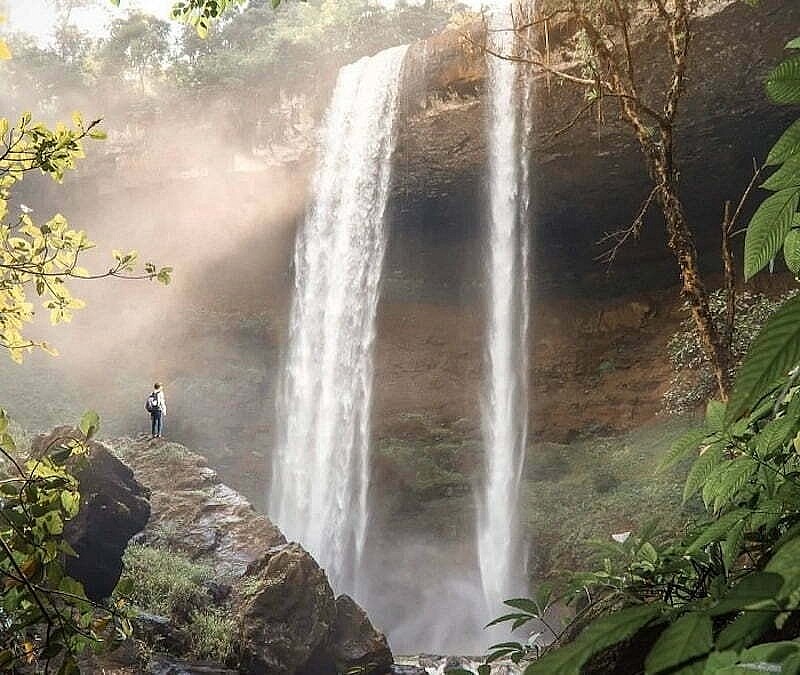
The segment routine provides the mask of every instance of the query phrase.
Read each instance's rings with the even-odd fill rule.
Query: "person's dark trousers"
[[[163,431],[163,415],[161,411],[151,412],[151,422],[152,436],[161,436]]]

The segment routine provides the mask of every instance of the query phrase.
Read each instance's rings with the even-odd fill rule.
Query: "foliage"
[[[681,323],[680,328],[669,340],[667,350],[671,366],[676,373],[664,395],[664,409],[671,414],[680,414],[691,411],[708,400],[713,395],[716,385],[710,362],[706,353],[701,346],[696,324],[691,317],[687,316]],[[735,317],[730,347],[730,375],[733,376],[756,336],[770,316],[788,299],[797,293],[792,291],[776,299],[744,289],[735,296]],[[726,292],[717,290],[709,295],[709,306],[715,323],[721,331],[726,319]],[[688,316],[691,309],[688,303],[684,303],[683,310]]]
[[[202,583],[211,577],[211,570],[206,566],[194,563],[187,556],[167,548],[135,544],[130,544],[123,557],[124,569],[121,581],[130,587],[129,600],[137,607],[147,612],[167,617],[176,616],[188,616],[197,608],[207,604],[207,595]]]
[[[746,234],[744,255],[745,277],[749,279],[773,261],[782,248],[787,267],[796,275],[800,274],[800,177],[800,118],[784,134],[775,145],[767,158],[766,165],[775,168],[774,172],[760,187],[773,193],[761,205],[751,219]],[[778,66],[770,75],[767,81],[767,92],[775,102],[785,104],[800,103],[800,54],[795,54]],[[787,44],[788,49],[800,49],[800,42],[794,40]]]
[[[603,569],[577,576],[566,600],[588,595],[599,618],[585,621],[578,637],[569,642],[559,639],[525,669],[526,674],[547,673],[578,674],[585,663],[597,653],[649,627],[658,637],[644,660],[645,673],[731,673],[752,671],[797,672],[800,666],[797,619],[800,608],[800,573],[796,563],[800,554],[800,387],[797,383],[800,357],[800,296],[790,298],[765,324],[742,363],[728,403],[709,402],[703,428],[690,431],[674,445],[665,462],[666,466],[697,452],[684,489],[684,501],[701,498],[707,514],[676,539],[660,539],[652,529],[608,545]],[[522,599],[506,603],[517,611],[498,619],[495,623],[511,622],[517,627],[546,618],[547,606]],[[800,102],[800,82],[790,85],[782,65],[769,80],[782,82],[780,89],[768,86],[773,98]],[[527,645],[508,643],[495,646],[494,653],[524,661],[533,657]],[[751,271],[763,261],[763,250],[750,248]],[[751,243],[775,239],[772,234],[764,232]],[[764,228],[756,216],[749,227]]]
[[[190,623],[188,629],[190,644],[190,649],[194,656],[201,659],[210,659],[223,663],[227,662],[233,652],[233,636],[236,630],[236,622],[230,615],[220,608],[208,608],[204,610],[193,612],[190,618]]]
[[[25,325],[33,321],[35,313],[28,296],[30,290],[40,297],[53,325],[71,321],[73,310],[84,307],[83,301],[73,296],[67,284],[66,279],[95,279],[113,276],[123,278],[156,279],[169,284],[171,268],[156,269],[152,263],[146,263],[144,274],[134,275],[137,252],[114,252],[114,264],[105,272],[93,275],[79,264],[83,253],[94,246],[84,232],[70,229],[65,218],[59,213],[43,225],[37,225],[24,208],[14,221],[9,219],[9,203],[12,187],[30,171],[39,171],[61,182],[66,171],[75,168],[76,161],[84,156],[82,141],[86,138],[103,139],[105,135],[98,126],[99,120],[87,123],[77,113],[73,115],[73,127],[60,124],[53,130],[40,123],[33,122],[30,114],[26,112],[13,127],[6,118],[0,118],[0,139],[3,149],[0,153],[0,346],[5,347],[13,360],[21,362],[25,352],[37,347],[52,352],[46,343],[28,339],[23,333]]]
[[[18,458],[14,438],[9,432],[9,421],[4,411],[0,410],[0,485],[0,627],[0,668],[7,670],[25,663],[46,667],[54,658],[60,662],[60,673],[77,673],[76,657],[87,648],[99,649],[130,635],[130,625],[123,610],[125,600],[121,597],[115,604],[104,607],[88,600],[81,584],[65,574],[63,558],[75,554],[63,537],[64,524],[77,514],[81,502],[73,467],[87,452],[86,442],[98,430],[99,420],[94,412],[86,413],[80,423],[80,433],[58,439],[36,456],[26,460]]]
[[[19,458],[4,410],[0,414],[0,454],[4,459],[0,481],[0,632],[0,668],[12,671],[25,664],[48,673],[55,658],[61,673],[78,673],[77,656],[88,648],[99,650],[130,634],[130,624],[122,611],[126,599],[120,597],[114,605],[104,606],[88,601],[81,584],[64,574],[63,558],[74,553],[63,537],[65,523],[76,515],[81,502],[74,467],[87,450],[86,442],[98,431],[99,419],[95,412],[85,413],[75,434],[58,440],[30,459]],[[84,155],[82,142],[87,138],[104,139],[98,120],[87,123],[75,112],[70,126],[60,123],[53,129],[33,120],[28,112],[12,125],[7,118],[0,118],[0,339],[0,347],[5,348],[14,361],[21,361],[24,353],[36,347],[53,352],[45,343],[28,339],[22,331],[34,318],[34,304],[28,300],[31,292],[39,296],[54,325],[72,320],[72,312],[85,304],[72,295],[66,280],[113,277],[157,279],[168,284],[171,270],[146,263],[143,274],[135,275],[136,252],[114,252],[114,264],[104,272],[92,275],[80,265],[81,256],[94,245],[83,231],[71,230],[61,214],[38,226],[30,216],[31,210],[21,205],[19,215],[12,219],[8,211],[13,187],[33,170],[60,182]],[[0,44],[0,56],[9,57],[7,46]]]

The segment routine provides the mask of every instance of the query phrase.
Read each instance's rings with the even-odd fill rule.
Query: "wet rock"
[[[152,515],[145,531],[145,540],[168,545],[215,569],[217,577],[235,578],[242,575],[250,563],[262,556],[265,551],[286,541],[279,529],[266,517],[256,512],[246,498],[220,481],[215,471],[208,466],[205,459],[177,443],[132,439],[115,439],[112,444],[134,470],[136,478],[149,487],[152,493],[151,502]]]
[[[146,672],[150,675],[236,675],[237,671],[228,669],[221,665],[212,663],[187,661],[166,656],[159,655],[150,660]]]
[[[412,665],[408,665],[392,664],[390,672],[393,675],[428,675],[428,671],[421,667]]]
[[[297,543],[272,548],[260,559],[251,564],[237,585],[240,634],[240,672],[256,674],[284,674],[305,672],[313,659],[320,662],[320,652],[325,652],[336,618],[336,603],[325,573],[307,552]]]
[[[76,462],[74,470],[79,482],[81,505],[77,516],[65,525],[64,536],[78,555],[66,559],[66,573],[83,584],[87,597],[97,600],[109,597],[118,582],[123,569],[122,556],[130,539],[145,528],[150,514],[147,490],[136,480],[132,471],[111,453],[111,449],[102,443],[90,441],[85,461]],[[36,437],[32,443],[33,455],[42,453],[59,442],[73,437],[82,438],[81,433],[68,427],[60,427],[49,434]]]
[[[352,668],[369,666],[369,672],[376,675],[389,672],[392,662],[392,654],[385,636],[374,628],[365,611],[347,595],[341,595],[336,600],[336,617],[331,642],[331,653],[338,672],[347,672]]]

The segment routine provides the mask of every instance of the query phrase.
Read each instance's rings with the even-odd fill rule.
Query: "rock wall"
[[[537,75],[531,182],[534,199],[530,218],[534,236],[536,289],[546,294],[610,296],[625,291],[662,289],[678,282],[675,264],[666,250],[662,221],[655,212],[649,217],[640,240],[625,248],[610,273],[594,259],[604,250],[596,244],[605,234],[630,224],[650,190],[642,159],[630,131],[620,120],[614,101],[603,103],[603,123],[585,117],[566,132],[555,136],[584,104],[582,88]],[[486,154],[484,89],[485,67],[482,55],[464,50],[462,29],[413,46],[409,54],[404,101],[406,118],[398,140],[392,210],[394,239],[389,251],[390,267],[400,278],[424,280],[423,292],[453,300],[471,296],[480,273],[479,261],[484,227]],[[754,8],[742,2],[719,2],[695,20],[696,38],[691,47],[686,94],[682,102],[677,133],[677,148],[682,194],[708,268],[718,267],[719,226],[725,200],[737,200],[751,178],[754,159],[759,162],[796,112],[770,104],[763,91],[763,78],[782,56],[785,43],[796,35],[800,21],[800,5],[782,0],[766,0]],[[647,24],[633,50],[643,91],[652,96],[663,82],[663,46]],[[574,28],[556,26],[550,32],[552,62],[561,59]],[[402,292],[401,280],[389,278],[389,291]]]

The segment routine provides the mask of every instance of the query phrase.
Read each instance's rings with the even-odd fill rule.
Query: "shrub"
[[[222,610],[218,608],[210,608],[200,611],[196,611],[192,613],[188,630],[190,643],[190,649],[193,655],[198,658],[215,660],[224,663],[231,657],[233,636],[236,626],[235,621]]]
[[[670,363],[676,373],[663,397],[664,407],[669,414],[680,414],[694,410],[715,394],[716,381],[708,358],[703,349],[695,323],[690,315],[681,322],[679,330],[670,338],[667,347]],[[732,358],[731,376],[734,375],[752,342],[767,320],[785,301],[798,292],[794,290],[776,299],[772,299],[760,293],[740,290],[736,298],[736,309],[731,348]],[[726,304],[725,294],[721,289],[710,293],[709,304],[715,323],[720,330],[723,326]],[[690,311],[689,303],[685,303],[682,309],[688,315]]]
[[[130,544],[127,549],[123,558],[125,567],[121,582],[129,578],[132,589],[129,596],[130,601],[143,611],[169,617],[176,615],[188,615],[194,610],[207,604],[208,598],[202,584],[212,576],[210,568],[193,562],[183,554],[164,548],[134,544]]]

